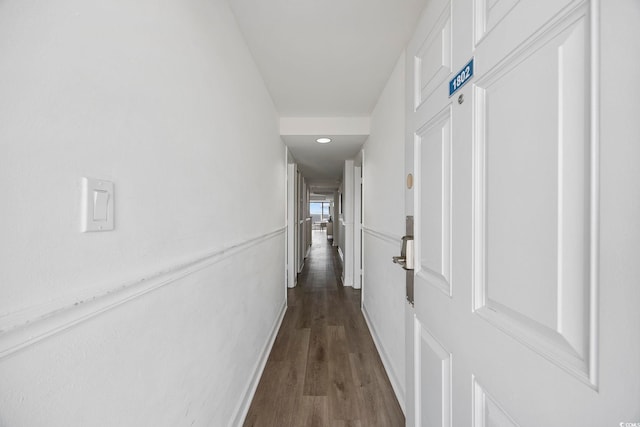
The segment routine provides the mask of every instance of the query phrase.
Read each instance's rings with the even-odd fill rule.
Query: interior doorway
[[[311,218],[312,229],[314,232],[311,239],[316,239],[321,238],[326,240],[332,236],[332,226],[333,220],[331,216],[332,210],[330,201],[313,201],[309,203],[309,210]]]

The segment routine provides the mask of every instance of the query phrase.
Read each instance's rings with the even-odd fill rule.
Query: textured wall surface
[[[155,426],[228,425],[241,415],[243,403],[284,306],[284,203],[285,161],[276,112],[226,2],[217,0],[109,2],[67,0],[28,2],[10,0],[0,3],[0,196],[2,203],[0,254],[0,426]],[[80,185],[82,176],[111,180],[115,185],[115,231],[99,233],[80,233]]]

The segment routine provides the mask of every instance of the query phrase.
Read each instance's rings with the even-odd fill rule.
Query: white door
[[[407,311],[407,425],[438,427],[527,427],[614,427],[640,424],[640,172],[640,126],[634,116],[640,112],[638,73],[640,62],[640,3],[633,0],[609,2],[558,0],[430,0],[407,50],[407,122],[406,171],[414,176],[413,188],[406,190],[406,212],[415,218],[414,306]],[[475,75],[450,98],[448,81],[473,58]]]

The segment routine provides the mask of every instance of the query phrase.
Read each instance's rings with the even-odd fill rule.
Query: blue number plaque
[[[470,80],[473,75],[474,71],[474,57],[449,81],[449,95],[450,97]]]

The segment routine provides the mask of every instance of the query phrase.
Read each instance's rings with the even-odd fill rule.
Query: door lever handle
[[[393,262],[400,265],[403,269],[408,270],[413,270],[413,253],[414,245],[413,236],[404,236],[402,239],[402,245],[401,252],[400,256],[393,256],[392,258]]]
[[[393,263],[394,263],[398,264],[404,267],[406,264],[406,257],[402,256],[394,256],[392,257]]]

